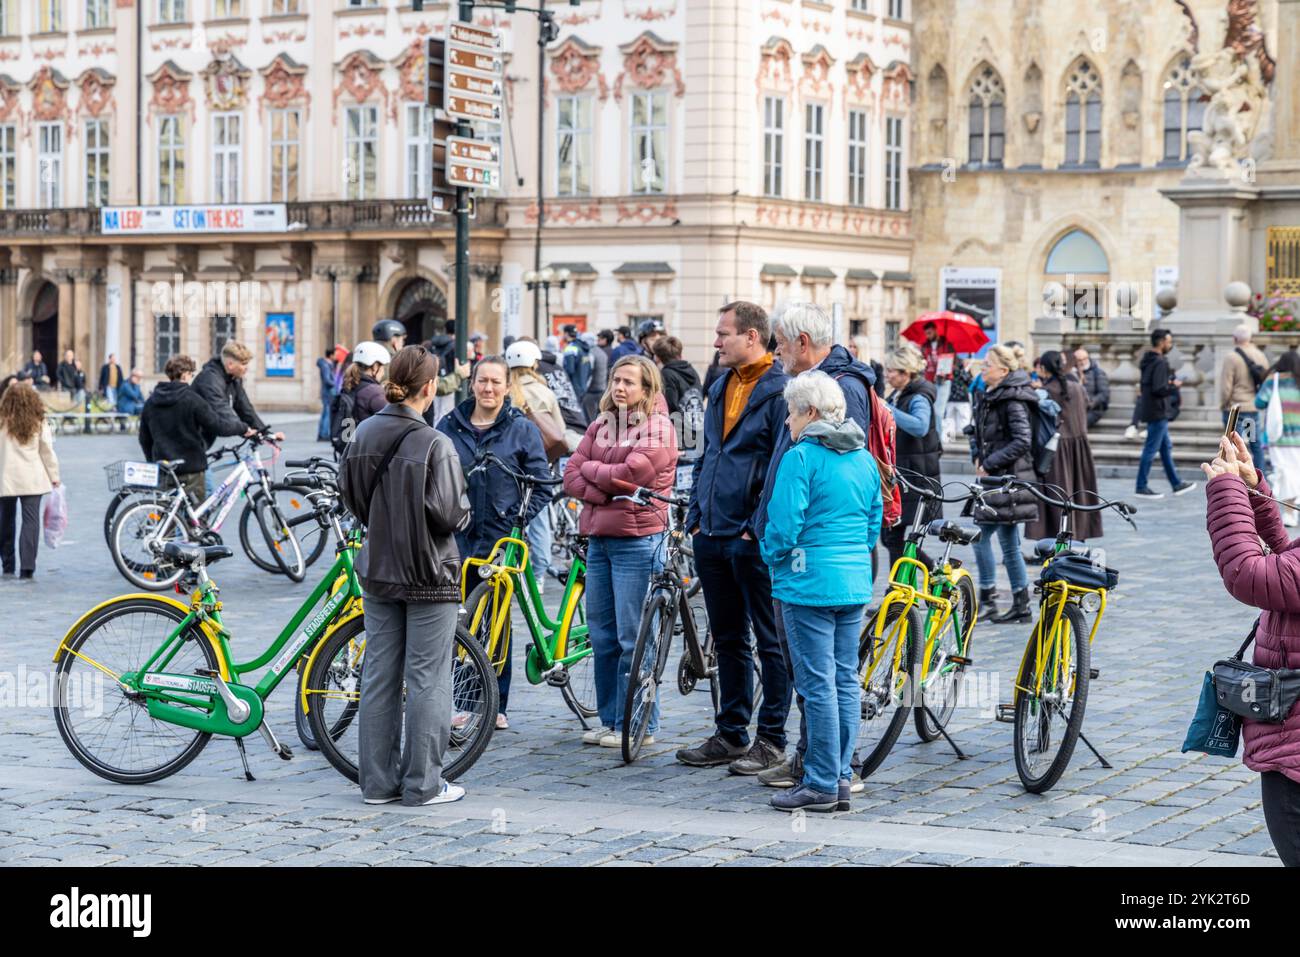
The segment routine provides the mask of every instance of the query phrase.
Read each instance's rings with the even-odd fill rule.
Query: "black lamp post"
[[[571,276],[570,270],[564,268],[554,269],[550,266],[539,270],[531,270],[525,273],[523,278],[529,292],[534,293],[540,288],[543,292],[545,303],[545,312],[547,335],[551,334],[549,330],[551,321],[549,295],[550,288],[554,286],[563,290]],[[544,337],[538,336],[543,342]]]

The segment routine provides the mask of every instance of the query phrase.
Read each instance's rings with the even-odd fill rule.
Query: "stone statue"
[[[1233,48],[1227,46],[1217,51],[1199,54],[1191,61],[1203,88],[1212,95],[1205,111],[1201,130],[1189,133],[1188,140],[1192,153],[1188,166],[1188,176],[1234,178],[1241,174],[1241,160],[1246,159],[1265,104],[1266,93],[1258,61],[1245,59]]]

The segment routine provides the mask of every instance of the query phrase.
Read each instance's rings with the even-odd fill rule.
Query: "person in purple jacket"
[[[1289,540],[1268,484],[1252,462],[1249,447],[1238,433],[1222,439],[1219,454],[1212,462],[1201,465],[1207,477],[1207,525],[1214,557],[1226,588],[1235,600],[1262,610],[1252,658],[1255,665],[1266,668],[1300,668],[1300,539]],[[1262,804],[1268,831],[1283,865],[1300,868],[1300,703],[1295,704],[1281,725],[1243,719],[1244,764],[1261,775]]]

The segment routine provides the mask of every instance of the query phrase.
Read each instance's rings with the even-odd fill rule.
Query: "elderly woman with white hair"
[[[936,385],[923,377],[927,359],[915,345],[904,341],[885,358],[885,376],[891,391],[886,401],[897,426],[896,439],[896,463],[904,479],[912,485],[939,491],[940,461],[942,455]],[[903,554],[907,532],[922,504],[920,492],[905,489],[902,496],[902,511],[900,521],[882,533],[882,540],[888,550],[891,567]],[[922,555],[921,560],[929,565],[928,559]]]
[[[864,431],[847,415],[843,389],[830,375],[811,370],[790,381],[784,391],[792,445],[780,461],[760,548],[772,575],[774,597],[780,604],[797,690],[803,698],[807,740],[800,785],[772,797],[771,805],[780,810],[832,811],[849,809],[853,754],[860,720],[860,688],[857,675],[858,643],[863,610],[873,591],[869,556],[881,531],[882,505],[879,471],[865,445]]]

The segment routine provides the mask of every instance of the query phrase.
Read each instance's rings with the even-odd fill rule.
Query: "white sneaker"
[[[617,732],[610,730],[611,731],[599,740],[599,746],[607,748],[621,748],[623,735],[621,731]],[[642,744],[649,745],[655,743],[654,735],[648,734],[644,738]]]
[[[584,745],[599,745],[604,737],[614,734],[614,729],[607,727],[586,731],[581,738]]]
[[[1129,425],[1125,431],[1124,436],[1126,440],[1133,440],[1137,438],[1138,434],[1137,426]]]
[[[380,805],[398,802],[402,799],[402,795],[398,794],[385,797],[377,798],[364,798],[363,803],[370,805]]]
[[[865,783],[862,778],[854,774],[850,779],[850,792],[854,794],[863,793],[865,789]]]
[[[422,806],[427,806],[440,804],[451,803],[462,799],[465,795],[465,789],[458,785],[452,784],[444,780],[442,789],[438,794],[422,803]]]
[[[496,730],[508,730],[510,726],[507,717],[504,713],[499,713],[496,717],[495,724]]]

